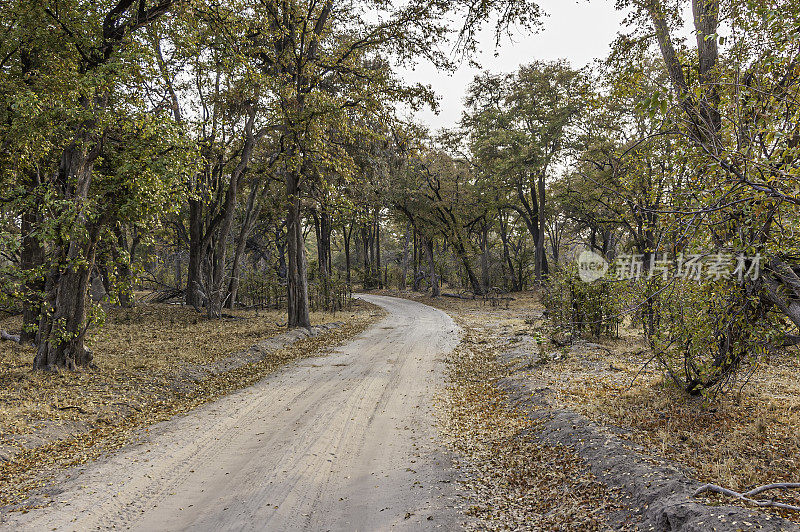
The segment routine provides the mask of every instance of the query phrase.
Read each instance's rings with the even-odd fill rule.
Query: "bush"
[[[566,264],[550,274],[545,288],[544,301],[548,316],[556,332],[572,336],[587,336],[591,337],[618,336],[621,319],[621,283],[605,279],[601,279],[592,283],[587,283],[578,278],[577,269],[574,264]]]
[[[648,295],[659,324],[646,334],[653,354],[671,381],[692,395],[722,390],[736,383],[737,376],[748,373],[739,371],[745,366],[751,366],[774,344],[780,328],[757,291],[757,284],[751,283],[742,284],[733,279],[724,279],[702,282],[686,279],[676,278]]]

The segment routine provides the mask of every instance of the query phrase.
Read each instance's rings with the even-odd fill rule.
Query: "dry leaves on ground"
[[[478,530],[608,530],[605,515],[618,508],[614,494],[587,472],[579,457],[565,447],[545,445],[535,436],[536,426],[524,413],[511,409],[504,393],[496,384],[506,373],[506,369],[499,361],[491,340],[471,329],[463,320],[458,320],[466,332],[463,340],[449,358],[449,384],[440,409],[441,424],[449,445],[460,458],[459,464],[467,473],[467,487],[471,493],[471,504],[468,514],[474,518],[468,528]]]

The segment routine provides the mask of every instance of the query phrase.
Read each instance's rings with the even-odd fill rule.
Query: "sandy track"
[[[49,508],[4,516],[0,528],[18,530],[84,530],[114,528],[141,530],[363,530],[453,528],[458,525],[452,470],[446,457],[438,452],[430,409],[432,397],[441,384],[443,357],[458,341],[457,327],[445,313],[419,303],[387,297],[362,296],[389,311],[389,316],[349,343],[324,356],[302,360],[251,387],[151,428],[147,441],[87,467],[58,486],[62,491]]]

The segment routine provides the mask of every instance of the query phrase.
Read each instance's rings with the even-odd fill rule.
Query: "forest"
[[[93,344],[131,312],[155,310],[161,323],[225,324],[270,311],[270,334],[314,327],[336,315],[357,315],[361,294],[401,295],[457,314],[464,305],[510,313],[531,296],[541,308],[541,327],[532,348],[542,358],[586,342],[636,342],[633,383],[643,374],[659,375],[675,402],[694,401],[713,409],[761,382],[759,372],[774,361],[797,360],[800,322],[800,4],[787,0],[618,0],[626,19],[609,48],[584,68],[522,50],[519,67],[509,73],[485,68],[470,82],[459,123],[434,131],[414,117],[421,109],[437,109],[439,97],[430,85],[406,82],[402,71],[426,62],[445,75],[473,57],[488,31],[498,43],[511,31],[535,32],[548,25],[544,8],[529,0],[422,0],[418,2],[303,0],[5,0],[0,6],[0,299],[4,343],[22,346],[13,356],[28,368],[0,381],[8,389],[32,375],[58,390],[57,374],[104,374],[120,361]]]

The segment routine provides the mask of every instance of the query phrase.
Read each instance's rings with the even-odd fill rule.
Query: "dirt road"
[[[138,530],[366,530],[442,528],[451,530],[459,524],[451,472],[446,456],[439,454],[431,412],[432,397],[441,385],[442,356],[456,345],[457,327],[445,313],[418,303],[388,297],[362,296],[389,311],[389,316],[348,344],[323,357],[304,359],[251,387],[152,428],[145,442],[87,467],[63,481],[51,507],[2,517],[0,528],[12,530],[84,530],[114,528]]]

